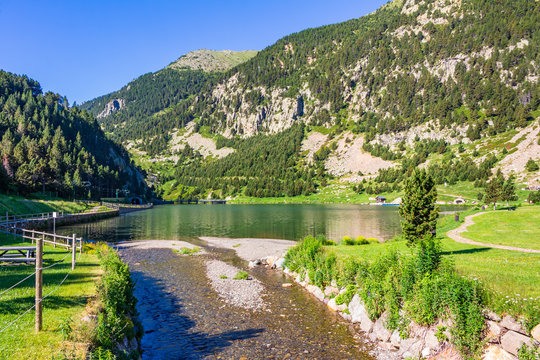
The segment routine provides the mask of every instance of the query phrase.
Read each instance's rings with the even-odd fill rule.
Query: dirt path
[[[529,253],[540,253],[540,250],[528,249],[509,246],[494,244],[477,242],[466,238],[460,235],[468,230],[467,229],[468,226],[474,225],[474,221],[472,220],[474,217],[487,213],[485,212],[481,212],[476,214],[468,216],[464,219],[464,223],[459,227],[453,230],[448,231],[447,234],[452,240],[459,242],[473,245],[489,247],[494,248],[506,250],[517,251]]]

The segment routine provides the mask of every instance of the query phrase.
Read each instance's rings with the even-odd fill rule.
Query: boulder
[[[393,346],[397,348],[399,348],[401,344],[401,338],[400,334],[398,330],[395,330],[392,334],[390,338],[390,341]]]
[[[323,302],[325,298],[324,294],[320,288],[314,285],[309,284],[309,285],[306,286],[306,289],[311,293],[318,299]]]
[[[325,296],[331,297],[329,296],[334,295],[340,294],[339,293],[339,289],[336,287],[331,286],[327,286],[326,288],[325,286],[324,292]]]
[[[372,334],[375,338],[385,342],[389,341],[392,334],[385,326],[385,324],[387,320],[387,314],[385,313],[374,323],[372,331]]]
[[[283,267],[285,260],[284,258],[278,258],[280,259],[276,260],[275,264],[274,264],[276,268],[283,268]]]
[[[531,338],[514,331],[510,330],[501,338],[501,343],[502,349],[515,356],[517,356],[519,349],[525,344],[531,347],[532,343]]]
[[[502,321],[500,322],[500,326],[509,330],[517,332],[523,334],[527,334],[527,332],[523,326],[511,316],[510,317],[509,315],[504,317]]]
[[[264,259],[264,263],[266,263],[266,265],[272,268],[273,268],[276,261],[276,258],[273,256],[269,256]]]
[[[533,328],[531,332],[531,337],[532,335],[533,339],[540,343],[540,324],[539,324]]]
[[[282,287],[287,288],[288,287],[292,287],[292,283],[284,283],[283,282]]]
[[[515,358],[510,354],[504,350],[499,347],[494,345],[490,345],[486,350],[482,358],[484,360],[514,360]]]
[[[435,334],[436,334],[436,329],[432,328],[431,328],[426,331],[424,339],[424,346],[428,348],[432,351],[436,351],[439,350],[439,341]]]
[[[490,310],[486,310],[484,313],[485,318],[492,321],[499,322],[501,321],[501,319],[499,315],[494,312]]]
[[[502,333],[502,329],[497,322],[488,320],[487,323],[487,333],[486,338],[488,341],[497,342]]]
[[[362,301],[358,295],[354,295],[354,296],[349,305],[349,310],[351,317],[352,321],[360,324],[361,330],[369,334],[373,327],[373,323],[370,319],[364,305]]]
[[[432,353],[432,349],[428,347],[427,347],[423,349],[421,353],[422,357],[422,358],[426,359],[430,357]]]
[[[335,299],[336,298],[333,298],[329,300],[327,306],[332,310],[338,312],[343,312],[347,307],[345,304],[337,305]]]

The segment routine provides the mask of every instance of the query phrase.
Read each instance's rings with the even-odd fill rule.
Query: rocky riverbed
[[[372,359],[368,354],[369,348],[354,327],[343,320],[299,286],[283,287],[288,281],[284,275],[264,267],[248,269],[246,261],[238,257],[232,250],[213,247],[207,247],[204,254],[197,256],[178,256],[169,248],[161,248],[146,244],[143,248],[136,246],[119,246],[120,254],[129,265],[135,282],[135,294],[138,300],[138,308],[145,333],[142,340],[143,359],[241,359]],[[238,269],[246,270],[254,280],[230,280],[260,283],[259,294],[265,306],[246,307],[241,303],[229,302],[219,295],[221,291],[211,282],[221,280],[221,272],[227,271],[231,274]],[[186,239],[187,243],[201,244],[198,239]],[[251,292],[236,284],[238,291]]]

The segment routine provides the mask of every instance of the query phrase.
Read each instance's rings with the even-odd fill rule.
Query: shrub
[[[201,250],[201,248],[199,247],[190,248],[186,247],[182,247],[178,250],[175,251],[183,255],[193,255],[199,253]]]
[[[342,240],[342,243],[345,245],[355,245],[355,241],[350,237],[348,236],[344,236]]]
[[[247,280],[249,277],[248,273],[244,271],[238,271],[236,275],[235,275],[233,279],[236,280]]]
[[[337,305],[345,304],[349,304],[354,296],[357,292],[358,288],[357,286],[353,284],[349,284],[348,286],[347,284],[346,291],[342,293],[341,293],[337,296],[335,301]]]
[[[356,240],[355,238],[357,244],[359,244],[364,243],[362,242],[366,240],[367,239],[363,236],[358,236],[357,238],[356,236]]]
[[[526,170],[529,172],[535,172],[539,170],[540,169],[539,165],[533,160],[531,159],[530,158],[526,164]]]
[[[368,240],[366,241],[373,243],[379,243],[379,240],[376,238],[371,237],[366,239]]]

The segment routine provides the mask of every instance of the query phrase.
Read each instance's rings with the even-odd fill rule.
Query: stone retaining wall
[[[409,327],[409,338],[401,339],[399,331],[387,329],[385,325],[387,317],[385,312],[377,321],[372,321],[369,317],[363,302],[358,294],[354,296],[349,304],[336,305],[335,296],[346,291],[345,288],[339,289],[335,283],[323,289],[311,284],[307,275],[303,279],[299,274],[292,272],[287,268],[283,268],[284,272],[317,298],[327,304],[330,309],[340,314],[346,320],[357,323],[368,339],[377,345],[376,357],[381,359],[436,358],[438,354],[445,353],[441,358],[459,358],[458,352],[450,343],[451,335],[448,329],[453,326],[450,320],[440,321],[431,327],[424,327],[412,322]],[[500,317],[494,312],[486,310],[484,315],[486,319],[486,346],[482,358],[486,360],[502,359],[507,360],[516,360],[519,349],[525,344],[529,346],[540,345],[540,323],[529,334],[520,322],[510,316]],[[261,263],[274,268],[281,268],[285,259],[268,258],[261,260]]]

